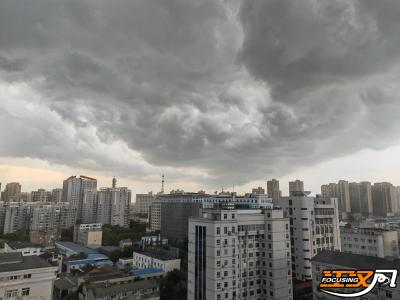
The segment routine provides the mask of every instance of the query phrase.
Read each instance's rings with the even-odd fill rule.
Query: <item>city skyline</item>
[[[223,185],[214,189],[208,189],[200,188],[189,190],[191,189],[182,189],[175,185],[166,187],[165,194],[173,193],[178,191],[182,191],[188,193],[195,193],[199,192],[209,194],[225,192],[233,193],[234,192],[238,195],[244,195],[250,193],[257,193],[257,189],[260,187],[269,198],[274,199],[274,196],[268,194],[268,185],[270,181],[277,181],[280,189],[275,192],[279,192],[278,200],[280,197],[290,195],[290,186],[292,183],[299,182],[302,186],[302,191],[310,192],[310,195],[316,195],[338,197],[335,195],[329,195],[329,191],[326,195],[322,190],[330,185],[336,185],[342,181],[348,184],[358,184],[363,182],[368,183],[371,185],[382,183],[388,183],[396,188],[400,188],[400,186],[389,180],[375,181],[367,179],[361,180],[349,180],[345,178],[340,178],[335,181],[328,182],[324,182],[315,188],[315,190],[310,189],[308,184],[302,178],[298,177],[296,178],[289,178],[288,181],[282,181],[282,179],[276,178],[270,178],[267,180],[254,182],[256,185],[247,184],[239,188],[235,185],[229,186]],[[21,193],[36,193],[41,190],[45,193],[50,193],[54,190],[62,190],[62,184],[45,187],[35,187],[31,189],[25,187],[24,182],[16,180],[12,181],[0,181],[0,192],[5,191],[7,184],[20,184]],[[98,190],[105,189],[112,187],[116,184],[116,187],[124,186],[131,190],[131,187],[124,185],[124,182],[115,177],[103,179],[103,181],[99,181],[99,179],[92,176],[72,174],[62,178],[61,183],[70,177],[77,177],[81,176],[85,177],[92,178],[98,182],[104,182],[98,184]],[[160,194],[163,179],[165,184],[165,177],[160,177],[159,187],[152,190],[145,190],[141,191],[137,190],[132,190],[133,194],[143,196]],[[274,189],[272,185],[270,189]]]

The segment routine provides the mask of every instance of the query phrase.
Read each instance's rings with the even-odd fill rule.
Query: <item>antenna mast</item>
[[[117,181],[115,177],[115,175],[112,180],[112,187],[115,188],[116,188]]]
[[[164,185],[165,181],[164,178],[165,178],[164,174],[162,174],[161,189],[161,194],[164,194]]]

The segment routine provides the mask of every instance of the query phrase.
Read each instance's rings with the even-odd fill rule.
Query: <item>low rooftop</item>
[[[79,259],[65,259],[63,263],[70,265],[92,264],[103,262],[111,262],[108,257],[102,254],[88,254],[88,256],[87,258]]]
[[[8,246],[16,250],[16,249],[31,248],[43,248],[41,245],[33,244],[27,241],[6,241],[5,244],[6,242]]]
[[[386,259],[377,257],[361,255],[349,253],[340,252],[336,251],[322,251],[312,258],[312,261],[322,263],[348,267],[355,269],[392,269],[394,268],[400,270],[400,259]]]
[[[23,257],[21,253],[4,253],[0,255],[0,272],[9,272],[23,270],[42,268],[48,268],[53,266],[43,259],[35,256],[27,256]]]
[[[75,287],[78,288],[78,281],[77,277],[68,274],[63,276],[54,282],[55,287],[57,287],[57,289],[61,291],[63,290],[67,290],[75,288]]]
[[[162,273],[165,272],[161,269],[157,268],[142,268],[144,269],[140,269],[132,270],[130,273],[134,276],[144,276],[156,274]]]
[[[76,253],[95,254],[99,252],[97,251],[72,242],[66,241],[56,241],[55,244],[60,246],[66,248],[71,251]]]
[[[88,289],[92,289],[95,296],[100,297],[117,294],[121,292],[132,291],[144,290],[153,289],[153,288],[158,289],[159,285],[158,284],[155,280],[141,280],[143,281],[139,281],[121,284],[116,284],[108,286],[107,286],[103,284],[97,284],[90,287],[88,287]]]
[[[134,253],[136,253],[150,257],[161,260],[170,260],[179,259],[171,253],[170,253],[166,251],[156,251],[152,250],[154,251],[142,251],[144,252],[134,251]]]

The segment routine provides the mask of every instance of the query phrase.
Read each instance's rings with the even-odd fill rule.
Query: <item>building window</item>
[[[27,278],[31,278],[31,274],[24,274],[24,278],[27,279]]]
[[[17,297],[18,295],[18,290],[16,289],[12,290],[7,290],[5,294],[5,297],[6,299],[9,298]]]
[[[30,288],[22,288],[22,296],[29,296],[30,292]]]

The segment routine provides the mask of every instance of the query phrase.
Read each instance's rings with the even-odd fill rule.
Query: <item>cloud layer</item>
[[[116,1],[62,0],[39,0],[35,1],[5,0],[0,3],[0,152],[1,156],[28,157],[44,159],[54,163],[96,170],[109,170],[119,176],[146,177],[166,171],[169,177],[189,180],[211,185],[227,182],[242,183],[286,174],[292,170],[367,148],[382,149],[398,142],[400,123],[399,83],[400,1],[278,0],[219,1],[211,0],[120,0]]]

